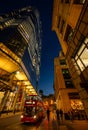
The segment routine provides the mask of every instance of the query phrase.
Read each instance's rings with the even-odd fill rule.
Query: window
[[[81,4],[85,3],[85,0],[74,0],[74,4]]]
[[[84,43],[82,43],[81,47],[79,49],[75,57],[75,59],[81,70],[82,72],[85,68],[86,66],[87,68],[88,64],[88,47],[87,46],[88,42],[88,38],[87,37],[84,41]]]
[[[64,39],[66,42],[70,40],[71,39],[73,34],[73,30],[72,30],[71,26],[67,25],[67,26],[65,34]]]
[[[85,66],[86,68],[88,65],[88,48],[85,48],[81,56],[79,57],[81,58],[83,63]]]
[[[69,98],[72,99],[80,99],[80,97],[78,93],[79,92],[70,92],[72,93],[68,93]]]
[[[69,72],[69,70],[67,69],[62,69],[63,74],[68,74]]]
[[[65,3],[70,3],[70,0],[65,0]]]
[[[65,23],[65,22],[66,21],[62,20],[60,29],[60,33],[63,34]]]
[[[66,63],[65,59],[61,59],[60,61],[60,65],[66,65]]]
[[[74,86],[71,80],[69,81],[66,80],[65,82],[66,88],[74,88]]]
[[[69,70],[67,69],[62,69],[62,71],[64,79],[70,79],[71,77],[69,73]]]

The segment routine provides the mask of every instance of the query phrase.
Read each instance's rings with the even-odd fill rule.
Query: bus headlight
[[[25,116],[21,115],[21,119],[22,118]]]
[[[35,115],[32,117],[35,119],[38,117]]]

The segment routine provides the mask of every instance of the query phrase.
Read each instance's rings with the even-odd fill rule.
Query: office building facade
[[[88,119],[88,76],[87,78],[88,72],[88,34],[88,1],[82,0],[76,0],[78,1],[73,0],[69,1],[70,0],[54,0],[53,13],[52,26],[52,30],[54,30],[56,32],[58,39],[59,40],[63,51],[68,65],[69,66],[69,70],[72,77],[72,80],[74,84],[77,89],[84,107],[87,117]]]
[[[85,114],[83,104],[81,100],[80,99],[79,93],[78,92],[73,83],[72,78],[69,71],[69,68],[66,62],[63,52],[60,52],[58,57],[54,58],[54,85],[55,95],[57,107],[60,111],[60,109],[62,110],[64,114],[64,118],[67,119],[69,118],[69,112],[71,112],[72,110],[74,119],[75,119],[79,118],[77,117],[79,113],[81,119],[84,118],[85,118]],[[83,118],[82,116],[83,114]]]

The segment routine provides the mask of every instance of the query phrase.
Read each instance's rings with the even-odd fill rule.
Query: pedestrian
[[[47,112],[47,118],[49,122],[50,116],[50,111],[48,107]]]
[[[73,121],[73,111],[71,109],[69,112],[68,110],[68,114],[71,121]]]
[[[63,112],[60,108],[59,115],[60,115],[60,119],[62,122],[63,118]]]
[[[59,121],[59,109],[56,110],[57,118]]]
[[[53,120],[56,120],[56,112],[55,108],[52,112],[53,116]]]

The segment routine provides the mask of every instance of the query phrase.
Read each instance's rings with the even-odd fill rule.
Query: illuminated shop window
[[[84,42],[80,48],[75,58],[76,61],[82,72],[85,68],[86,66],[87,68],[88,64],[88,45],[87,47],[88,43],[88,39],[87,37],[84,41]]]
[[[82,104],[81,100],[77,99],[72,99],[74,100],[69,100],[71,101],[71,105],[72,109],[77,110],[84,110],[83,103]]]

